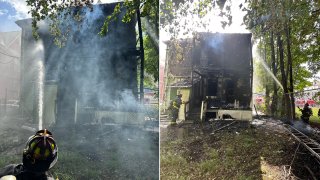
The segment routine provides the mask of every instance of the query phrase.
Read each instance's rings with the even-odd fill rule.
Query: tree
[[[320,27],[320,23],[317,19],[320,13],[319,2],[309,0],[307,1],[289,1],[273,0],[269,1],[253,0],[249,0],[247,6],[242,9],[247,12],[244,22],[253,33],[255,38],[266,37],[265,34],[269,34],[269,44],[271,52],[271,59],[273,72],[274,76],[279,77],[281,74],[282,85],[284,89],[282,93],[287,117],[294,118],[294,89],[300,89],[309,84],[307,80],[310,75],[318,70],[319,60],[314,57],[319,56],[319,48],[316,49],[315,46],[319,46],[318,28]],[[280,71],[278,71],[277,64],[275,60],[275,50],[277,50],[279,56]],[[301,64],[306,63],[309,65],[309,70],[303,70]],[[274,85],[273,91],[275,96],[277,95],[277,89]],[[272,105],[272,113],[276,109],[274,105]],[[273,37],[275,35],[276,36],[276,44]],[[268,38],[263,38],[263,42]],[[273,47],[275,43],[277,48]],[[274,97],[272,98],[275,100],[278,98]]]
[[[270,41],[271,57],[272,71],[275,76],[277,73],[277,66],[275,54],[274,43],[273,33],[271,30],[270,35]],[[278,95],[277,90],[277,85],[275,81],[273,81],[273,94],[271,108],[271,113],[273,116],[276,114],[276,110],[278,103],[278,99],[277,101]]]
[[[51,33],[54,39],[55,44],[62,47],[67,39],[71,26],[75,23],[81,21],[81,17],[79,10],[84,7],[88,8],[92,13],[94,0],[63,0],[61,3],[56,0],[26,0],[27,4],[32,9],[28,12],[32,15],[32,22],[33,36],[37,39],[39,36],[37,31],[38,29],[38,23],[42,20],[48,20]],[[104,24],[100,28],[99,34],[103,36],[107,35],[109,28],[109,24],[119,18],[119,15],[124,8],[126,9],[125,13],[121,20],[125,23],[130,21],[138,12],[143,19],[144,30],[146,33],[144,35],[146,54],[146,64],[145,71],[153,76],[155,81],[158,81],[158,76],[159,72],[154,70],[158,65],[158,55],[159,49],[158,45],[159,33],[159,13],[158,0],[134,0],[132,1],[126,0],[122,3],[118,3],[111,14],[105,18]],[[74,11],[75,9],[79,11]]]
[[[67,17],[71,15],[74,19],[81,18],[79,13],[77,11],[73,12],[74,8],[79,9],[86,7],[93,11],[94,0],[63,0],[61,3],[57,0],[49,0],[51,1],[43,0],[26,0],[27,4],[32,9],[28,12],[32,15],[32,26],[35,38],[39,37],[38,36],[38,22],[47,19],[51,20],[50,28],[57,28],[60,30],[59,24],[66,19],[61,19]],[[101,28],[100,35],[105,35],[108,31],[110,22],[115,21],[120,13],[121,13],[122,7],[126,7],[126,12],[122,19],[123,22],[130,22],[132,18],[137,12],[137,11],[141,11],[141,17],[145,17],[149,23],[155,24],[151,28],[158,34],[158,6],[158,0],[132,0],[134,1],[125,0],[123,4],[119,3],[115,7],[113,12],[111,15],[107,16],[103,25]]]
[[[227,19],[221,21],[221,24],[224,28],[232,23],[231,9],[230,5],[232,1],[228,0],[229,4],[225,5],[227,0],[200,0],[196,1],[192,0],[161,0],[160,3],[160,23],[163,30],[169,33],[172,39],[176,38],[180,35],[193,35],[196,30],[195,28],[203,29],[204,31],[208,31],[208,25],[211,23],[210,20],[214,20],[209,18],[209,21],[205,21],[205,18],[209,16],[214,17],[216,16],[212,14],[218,11],[221,13],[218,15]]]
[[[148,35],[144,37],[145,51],[145,67],[146,71],[145,86],[151,88],[156,88],[156,87],[155,83],[158,82],[159,78],[159,53],[157,48],[154,44],[149,35]]]

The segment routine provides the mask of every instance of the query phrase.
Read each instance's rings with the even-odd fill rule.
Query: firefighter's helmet
[[[35,135],[31,136],[27,142],[26,146],[23,153],[23,164],[28,171],[37,172],[44,172],[48,170],[54,166],[57,161],[58,157],[58,148],[55,141],[52,136],[52,133],[46,129],[42,130],[39,130]]]

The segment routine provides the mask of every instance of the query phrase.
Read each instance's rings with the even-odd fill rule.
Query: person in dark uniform
[[[313,113],[312,112],[311,108],[309,108],[309,104],[307,102],[304,106],[304,108],[302,109],[299,108],[299,109],[302,113],[301,118],[305,123],[309,124],[309,120],[310,116],[312,116]]]
[[[23,152],[23,163],[19,164],[12,164],[8,165],[0,170],[0,179],[6,179],[29,180],[55,180],[47,171],[55,165],[57,161],[58,157],[58,148],[56,143],[52,136],[51,132],[45,129],[44,130],[40,130],[34,135],[30,137],[26,144],[25,148]]]
[[[171,114],[171,124],[176,124],[176,120],[178,119],[179,110],[182,103],[182,94],[178,94],[176,98],[176,99],[173,100],[170,106]]]

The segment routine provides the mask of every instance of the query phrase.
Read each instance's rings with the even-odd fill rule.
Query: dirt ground
[[[269,180],[273,179],[277,180],[282,179],[311,179],[312,177],[307,169],[317,172],[320,165],[316,163],[313,157],[310,157],[306,150],[301,147],[297,150],[298,144],[295,140],[286,130],[280,121],[270,119],[266,119],[262,121],[255,121],[251,123],[247,121],[215,121],[195,124],[191,123],[181,123],[175,126],[161,126],[160,173],[161,179],[240,179],[260,179]],[[314,175],[320,177],[319,173]],[[231,123],[229,126],[225,126]]]

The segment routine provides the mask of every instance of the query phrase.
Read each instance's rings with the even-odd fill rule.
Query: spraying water
[[[260,61],[262,64],[264,68],[268,73],[275,81],[281,88],[283,90],[284,89],[281,83],[280,82],[271,71],[265,61],[261,60]]]
[[[38,115],[39,121],[38,128],[40,131],[43,127],[43,97],[44,87],[43,89],[44,83],[44,68],[43,63],[40,59],[38,62],[39,71],[38,74],[38,79],[39,83],[38,81],[39,96],[39,100],[38,104],[39,103]]]
[[[44,47],[42,41],[38,41],[34,49],[31,54],[35,57],[34,65],[35,69],[36,77],[37,77],[36,82],[36,87],[37,91],[36,92],[38,97],[37,98],[38,104],[37,108],[38,114],[38,128],[40,131],[43,127],[43,106],[44,88],[44,75],[45,71],[43,62],[44,56]]]
[[[159,40],[157,39],[159,39],[156,35],[154,31],[153,31],[151,26],[148,20],[146,19],[142,19],[142,21],[144,24],[148,33],[152,39],[156,44],[159,44]]]

